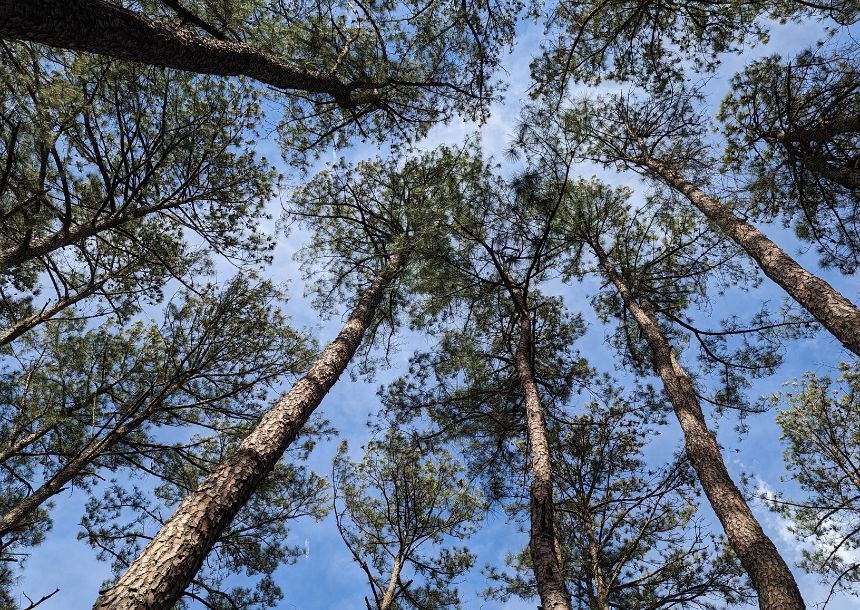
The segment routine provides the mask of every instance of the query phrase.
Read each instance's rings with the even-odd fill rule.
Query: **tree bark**
[[[517,307],[520,311],[520,336],[515,355],[516,366],[525,405],[527,432],[530,450],[530,466],[532,477],[530,488],[530,516],[531,526],[529,548],[541,603],[544,610],[570,610],[571,604],[565,581],[555,525],[553,491],[553,477],[546,424],[540,399],[534,377],[531,357],[533,342],[531,319],[524,307]]]
[[[225,76],[246,76],[276,88],[328,94],[343,107],[353,107],[356,103],[352,98],[353,88],[330,74],[294,66],[284,57],[244,43],[199,36],[186,29],[172,27],[149,19],[134,12],[101,0],[0,0],[0,37],[35,42],[57,47],[100,54],[115,58],[205,74]],[[373,82],[367,88],[372,91]]]
[[[102,593],[94,605],[94,610],[170,610],[178,600],[197,572],[217,539],[272,469],[327,393],[345,370],[373,319],[384,293],[401,266],[401,256],[395,255],[362,295],[340,332],[315,361],[305,376],[267,412],[234,453],[209,474],[196,491],[187,497],[112,588]]]
[[[379,610],[389,610],[394,600],[400,575],[402,568],[402,564],[400,556],[399,554],[394,561],[391,577],[387,588],[380,603]]]
[[[183,201],[161,202],[155,205],[138,207],[124,214],[112,214],[96,221],[76,226],[75,228],[64,227],[45,237],[34,241],[24,241],[0,251],[0,273],[6,272],[10,269],[37,258],[51,253],[59,249],[79,243],[104,231],[111,230],[150,214],[169,210],[182,206]]]
[[[808,311],[850,351],[860,357],[860,310],[850,301],[825,281],[809,272],[754,226],[736,217],[730,209],[715,198],[709,196],[662,162],[647,157],[637,161],[652,172],[662,181],[682,194],[710,220],[716,224],[752,257],[765,274],[783,288],[802,306]]]
[[[654,313],[647,304],[640,304],[620,277],[599,244],[591,244],[601,266],[618,291],[624,303],[648,342],[652,352],[653,365],[660,376],[684,435],[686,451],[706,495],[727,536],[730,545],[746,570],[758,595],[760,609],[765,610],[803,610],[805,605],[791,571],[771,540],[764,532],[730,475],[723,460],[718,443],[708,428],[691,379],[681,365],[661,329]]]
[[[130,409],[130,413],[137,413],[123,424],[118,425],[101,438],[93,441],[72,458],[32,493],[6,512],[0,519],[0,539],[9,534],[27,527],[31,524],[30,518],[43,503],[63,490],[67,484],[79,476],[101,456],[105,454],[142,425],[158,411],[163,399],[175,390],[177,386],[173,385],[162,389],[158,397],[141,407],[142,400],[138,400]],[[31,436],[33,441],[50,430],[52,426]]]

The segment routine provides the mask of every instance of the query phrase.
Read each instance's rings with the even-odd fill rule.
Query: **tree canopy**
[[[0,609],[88,607],[100,610],[364,607],[368,610],[439,610],[487,605],[563,610],[848,609],[860,592],[860,301],[857,294],[860,112],[856,0],[407,0],[0,0]]]

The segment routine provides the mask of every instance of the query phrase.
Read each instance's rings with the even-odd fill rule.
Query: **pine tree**
[[[709,176],[710,149],[703,137],[702,126],[692,107],[692,97],[687,93],[670,93],[642,101],[620,97],[596,104],[582,100],[570,114],[570,128],[586,145],[585,155],[603,163],[632,169],[664,184],[686,198],[707,220],[713,228],[721,231],[743,249],[767,276],[780,286],[853,353],[860,355],[860,309],[824,280],[805,269],[754,225],[741,217],[734,209],[736,201],[720,199],[703,191],[708,186],[694,184],[684,176],[694,169],[703,176]]]
[[[173,443],[163,440],[169,433],[185,435],[192,429],[226,432],[259,416],[268,388],[283,377],[297,375],[311,358],[305,338],[293,330],[277,308],[281,296],[269,282],[255,283],[239,278],[220,288],[178,298],[169,305],[161,324],[140,322],[120,329],[113,321],[88,330],[80,319],[60,317],[4,353],[8,367],[0,379],[3,389],[0,458],[5,486],[0,529],[4,559],[34,544],[51,525],[48,510],[52,497],[73,487],[86,488],[109,473],[152,472],[165,463],[193,463],[194,441]]]
[[[206,272],[207,254],[217,253],[245,266],[266,262],[273,244],[257,226],[265,217],[264,202],[273,192],[276,177],[271,167],[254,152],[254,126],[261,114],[254,92],[214,79],[47,51],[30,45],[4,44],[1,50],[0,149],[5,160],[0,178],[0,208],[3,220],[0,230],[0,325],[0,344],[6,344],[73,305],[94,316],[111,314],[125,320],[142,306],[160,301],[164,284],[176,277],[186,283]]]
[[[709,429],[699,401],[699,394],[692,379],[682,365],[658,317],[665,309],[672,311],[673,304],[650,300],[650,279],[641,272],[652,265],[632,266],[621,256],[627,237],[627,206],[618,202],[618,193],[595,197],[591,190],[601,191],[600,183],[583,183],[576,185],[585,192],[573,193],[570,199],[571,230],[574,240],[587,244],[596,260],[599,273],[613,286],[623,307],[615,308],[631,318],[646,342],[653,370],[659,375],[684,435],[686,452],[709,501],[726,533],[729,545],[742,563],[758,594],[759,608],[805,608],[804,602],[790,569],[760,525],[728,472],[717,441]],[[683,257],[678,251],[685,245],[695,245],[695,241],[680,239],[681,245],[666,241],[667,232],[660,235],[658,223],[646,223],[654,229],[657,249]],[[672,282],[682,299],[686,282],[697,273],[695,264],[687,277],[678,273],[678,267],[670,262],[665,269],[674,275]],[[707,271],[715,267],[705,259],[695,261]],[[591,201],[609,202],[606,206],[589,207]],[[592,216],[600,209],[608,217]],[[657,256],[654,260],[665,261],[666,256]],[[664,217],[671,224],[673,219]]]
[[[663,415],[663,404],[648,404],[657,397],[646,391],[641,392],[642,400],[625,399],[611,382],[599,390],[602,397],[588,402],[564,427],[557,442],[555,478],[559,536],[565,559],[566,578],[576,608],[592,610],[647,608],[716,608],[747,599],[748,592],[735,559],[722,546],[722,541],[707,532],[697,517],[696,482],[687,461],[675,455],[665,464],[656,468],[645,460],[644,450],[663,433],[658,424]],[[510,596],[531,597],[528,556],[511,556],[513,573],[490,571],[492,596],[505,600]]]
[[[425,133],[430,124],[450,117],[454,111],[475,115],[483,112],[493,94],[492,71],[499,62],[501,49],[512,41],[514,23],[523,5],[515,0],[452,3],[443,1],[369,4],[356,5],[336,0],[314,3],[247,0],[226,5],[205,0],[178,0],[137,3],[135,11],[104,0],[18,2],[11,0],[0,3],[0,36],[192,72],[222,76],[244,76],[284,93],[286,140],[291,150],[315,152],[319,143],[334,140],[342,145],[352,135],[385,139],[393,130],[408,138]]]
[[[453,542],[466,539],[475,529],[482,515],[483,501],[464,481],[463,468],[448,451],[437,449],[420,449],[396,429],[390,429],[383,436],[368,443],[361,461],[357,463],[348,458],[348,445],[343,442],[335,458],[333,469],[334,507],[339,531],[354,560],[363,568],[371,590],[372,600],[364,597],[368,610],[461,608],[455,584],[474,564],[475,556],[465,547],[453,546]]]
[[[719,117],[728,143],[725,158],[728,167],[744,176],[757,204],[756,216],[768,219],[781,217],[786,225],[792,224],[799,239],[815,244],[823,266],[836,266],[844,273],[854,273],[860,260],[857,220],[860,203],[860,82],[857,44],[850,44],[807,50],[788,60],[773,56],[752,63],[732,79],[732,92],[725,98]]]
[[[805,544],[801,566],[810,573],[817,574],[831,587],[826,602],[837,592],[846,591],[855,596],[860,594],[860,564],[853,557],[860,544],[857,532],[860,524],[860,469],[858,462],[860,447],[860,410],[858,394],[860,379],[856,365],[842,364],[840,377],[835,380],[808,372],[802,381],[791,384],[791,388],[777,396],[785,407],[776,418],[782,429],[786,463],[791,477],[805,494],[801,496],[768,493],[764,498],[768,505],[787,519],[789,528],[799,541]]]
[[[385,308],[384,301],[398,303],[395,287],[409,260],[410,248],[422,242],[423,212],[432,199],[434,181],[446,175],[450,162],[444,155],[439,159],[428,156],[413,164],[408,180],[383,164],[365,164],[361,169],[366,181],[353,190],[325,173],[296,195],[297,210],[315,233],[308,251],[313,254],[311,263],[315,265],[329,257],[322,286],[329,286],[326,295],[355,295],[351,313],[337,336],[313,362],[307,372],[263,416],[230,456],[223,460],[179,506],[112,588],[101,594],[94,608],[171,608],[192,580],[217,540],[263,482],[349,364],[366,334],[374,335],[385,320],[394,328],[398,311]]]

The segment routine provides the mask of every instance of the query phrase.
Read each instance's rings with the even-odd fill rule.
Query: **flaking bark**
[[[94,605],[94,610],[170,610],[192,580],[217,539],[273,468],[327,393],[345,370],[373,319],[381,299],[400,267],[401,258],[396,254],[363,294],[336,338],[327,346],[308,371],[265,415],[232,456],[210,473],[195,492],[188,496],[112,588],[103,592]]]
[[[686,451],[710,504],[722,525],[731,547],[740,560],[758,594],[759,606],[762,610],[804,610],[805,604],[790,569],[760,525],[728,472],[715,437],[708,428],[691,379],[681,365],[660,327],[657,318],[647,303],[640,304],[620,277],[599,244],[591,244],[602,268],[619,293],[624,303],[648,342],[652,352],[652,362],[662,381],[684,435]]]

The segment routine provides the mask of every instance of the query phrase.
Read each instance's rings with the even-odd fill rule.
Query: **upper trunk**
[[[736,217],[730,209],[716,199],[709,196],[664,164],[651,158],[644,158],[641,163],[667,184],[686,196],[705,216],[715,223],[753,258],[765,274],[783,288],[802,306],[807,310],[848,349],[860,357],[860,310],[850,301],[828,283],[805,269],[754,226]]]
[[[545,419],[533,372],[531,357],[533,343],[531,321],[525,309],[520,310],[520,338],[515,355],[516,367],[525,404],[527,432],[530,450],[530,463],[532,479],[530,490],[530,515],[531,527],[529,548],[543,610],[571,610],[570,598],[566,586],[555,527],[553,492],[553,478],[548,438]]]
[[[402,567],[402,562],[399,553],[395,558],[389,583],[387,588],[380,603],[379,610],[389,610],[394,600],[399,580]]]
[[[684,435],[686,452],[713,509],[724,529],[730,545],[746,570],[759,597],[759,607],[763,610],[803,610],[805,605],[791,571],[771,540],[764,532],[730,475],[723,460],[718,443],[708,428],[691,380],[680,364],[664,335],[652,310],[637,301],[617,273],[600,246],[593,243],[593,248],[606,274],[618,291],[627,309],[635,320],[651,348],[653,365],[660,376]]]
[[[374,316],[386,289],[400,267],[400,258],[396,255],[364,293],[336,338],[326,347],[301,380],[267,412],[234,453],[206,477],[197,490],[188,496],[112,588],[104,592],[95,603],[95,610],[167,610],[173,607],[193,578],[216,541],[278,461],[313,412],[349,364]]]
[[[199,73],[226,76],[246,76],[277,88],[328,94],[343,106],[353,106],[350,88],[332,75],[295,66],[283,57],[244,43],[198,36],[186,29],[173,28],[102,0],[0,0],[0,36],[74,50],[96,53],[116,58]]]
[[[139,207],[127,213],[113,215],[74,226],[74,228],[64,226],[47,236],[35,240],[25,239],[13,246],[0,251],[0,273],[37,258],[45,256],[62,248],[82,242],[102,232],[114,229],[132,221],[139,219],[147,215],[180,207],[181,201]]]

